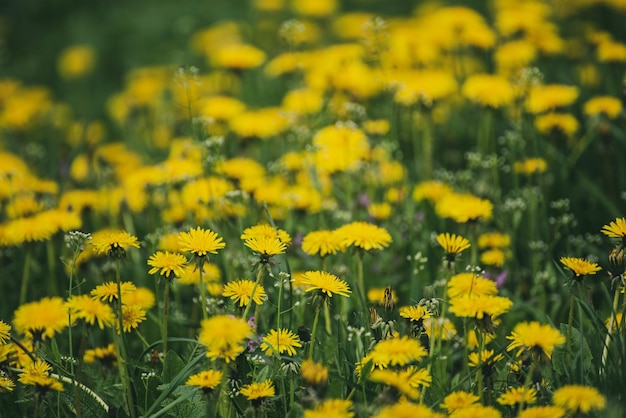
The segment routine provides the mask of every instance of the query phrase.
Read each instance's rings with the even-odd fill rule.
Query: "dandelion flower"
[[[419,184],[413,189],[412,197],[414,201],[419,202],[425,199],[435,203],[445,196],[453,193],[453,189],[448,185],[444,183],[437,181],[433,180],[431,181],[426,181]]]
[[[9,378],[3,374],[0,374],[0,392],[3,391],[10,392],[14,390],[15,384],[12,379]]]
[[[385,384],[393,387],[401,393],[414,400],[420,397],[419,389],[418,391],[419,386],[429,386],[432,380],[430,374],[427,369],[418,369],[414,366],[410,366],[405,370],[399,370],[399,371],[384,369],[376,369],[372,371],[369,377],[369,380]]]
[[[474,394],[462,391],[456,391],[451,393],[444,398],[444,402],[439,407],[446,409],[447,413],[451,413],[458,409],[462,409],[474,404],[478,402],[480,398]]]
[[[444,196],[435,204],[435,211],[438,216],[442,218],[450,218],[456,222],[463,223],[480,220],[486,221],[491,219],[493,214],[493,204],[488,200],[469,194],[460,194],[452,193]]]
[[[352,403],[350,400],[334,399],[327,399],[320,403],[312,410],[304,410],[304,418],[350,418],[354,417],[354,414],[348,410],[352,407]]]
[[[63,386],[59,380],[49,376],[51,366],[42,360],[38,359],[34,362],[27,364],[19,375],[18,379],[22,384],[35,386],[40,389],[45,390],[63,391],[64,390]]]
[[[601,267],[596,263],[591,262],[585,259],[580,258],[568,257],[561,257],[560,262],[568,269],[574,273],[576,280],[586,275],[596,274],[596,272],[600,271]]]
[[[245,240],[244,244],[254,252],[260,255],[262,263],[269,261],[269,258],[273,256],[283,254],[287,248],[286,244],[276,237],[260,237],[256,238],[250,238]]]
[[[518,418],[560,418],[564,417],[566,412],[563,408],[556,406],[537,406],[531,407],[525,409],[519,413]]]
[[[348,297],[351,292],[346,282],[340,279],[333,274],[321,271],[309,271],[303,274],[302,284],[308,286],[306,292],[317,290],[331,298],[335,294]]]
[[[317,363],[310,359],[303,361],[302,363],[300,372],[303,380],[308,384],[318,386],[327,383],[328,379],[328,368],[323,365],[324,364]]]
[[[469,354],[468,359],[468,365],[471,367],[476,367],[493,366],[497,362],[503,359],[505,357],[501,354],[494,355],[494,350],[484,350],[481,352],[473,352]]]
[[[617,98],[609,96],[598,96],[592,98],[585,103],[583,110],[586,115],[593,116],[597,116],[603,114],[605,114],[608,118],[613,119],[619,116],[623,108],[621,101]]]
[[[603,410],[606,405],[606,398],[596,389],[597,388],[579,385],[566,385],[556,390],[553,394],[553,403],[558,406],[560,406],[575,414],[581,412],[585,414],[593,410]]]
[[[384,368],[390,366],[404,366],[414,361],[418,361],[427,354],[425,349],[417,340],[404,336],[404,337],[382,340],[378,342],[368,356],[372,359],[375,366],[380,368]]]
[[[473,404],[467,407],[458,409],[449,415],[449,418],[472,418],[476,417],[485,418],[501,418],[502,416],[500,412],[496,409],[494,407],[475,404]]]
[[[626,236],[626,218],[622,217],[623,218],[618,218],[608,224],[602,227],[601,232],[609,237],[616,238],[620,238],[624,239]]]
[[[564,344],[566,339],[558,330],[549,325],[543,325],[538,322],[535,321],[531,322],[521,322],[516,325],[510,336],[505,337],[512,341],[507,348],[508,352],[518,348],[517,356],[526,351],[537,356],[550,358],[555,347]]]
[[[457,255],[469,248],[471,245],[467,239],[461,236],[454,234],[442,233],[437,235],[436,239],[439,244],[444,250],[448,254],[453,255]]]
[[[154,274],[159,272],[166,277],[169,278],[170,274],[174,272],[174,276],[178,277],[183,273],[187,260],[184,255],[177,253],[173,253],[166,251],[158,251],[149,257],[147,264],[152,267],[149,271],[149,274]]]
[[[458,317],[464,317],[475,318],[481,320],[486,317],[492,319],[505,313],[509,310],[512,305],[512,301],[505,297],[489,295],[478,295],[470,294],[456,297],[450,300],[450,312],[454,314]]]
[[[527,175],[537,174],[544,173],[547,169],[548,166],[546,161],[542,158],[530,158],[520,161],[516,161],[513,166],[513,170],[515,173]]]
[[[453,298],[465,295],[467,296],[472,295],[488,295],[495,296],[498,292],[496,284],[494,281],[481,276],[479,276],[474,273],[460,273],[453,276],[448,280],[447,287],[447,291],[448,297]]]
[[[504,264],[506,258],[506,254],[500,249],[495,248],[483,252],[480,257],[480,261],[483,265],[488,266],[502,267]]]
[[[124,332],[130,332],[138,327],[140,323],[146,319],[146,312],[142,306],[138,305],[128,305],[124,304],[122,307],[122,324]]]
[[[474,74],[467,79],[462,88],[463,95],[471,101],[487,107],[498,108],[511,104],[515,97],[513,87],[509,81],[504,77],[496,75],[484,74]]]
[[[372,418],[412,418],[416,417],[425,418],[443,418],[442,414],[433,411],[424,405],[411,403],[405,400],[401,400],[400,402],[393,405],[382,407],[379,412]]]
[[[114,257],[124,258],[126,250],[132,247],[137,248],[141,247],[136,236],[134,236],[125,231],[119,230],[111,230],[104,233],[92,236],[92,244],[95,249],[97,254],[105,254]]]
[[[92,289],[90,293],[93,298],[98,299],[102,301],[111,302],[118,299],[118,290],[116,282],[111,281],[100,285],[96,286],[96,288]],[[131,282],[120,282],[120,288],[123,301],[125,295],[134,291],[138,288]]]
[[[296,348],[301,348],[302,345],[297,335],[294,334],[291,330],[284,329],[272,330],[263,338],[260,348],[270,356],[277,352],[281,354],[286,351],[289,356],[296,354]]]
[[[86,363],[94,363],[98,361],[104,365],[110,366],[114,366],[117,361],[117,356],[115,347],[112,343],[104,347],[99,347],[92,349],[86,350],[83,359]]]
[[[243,342],[252,335],[252,328],[247,322],[239,318],[227,315],[218,315],[202,321],[200,333],[198,340],[202,344],[207,348],[207,357],[213,359],[218,358],[222,358],[228,363],[236,358],[244,349]]]
[[[115,318],[112,308],[108,305],[87,295],[80,295],[70,297],[65,304],[73,318],[80,319],[84,319],[87,324],[93,325],[97,322],[100,329],[113,325]]]
[[[513,406],[521,403],[528,404],[532,404],[536,402],[537,398],[537,392],[536,388],[518,387],[508,389],[498,397],[497,402],[501,405],[508,405]]]
[[[261,305],[267,298],[264,287],[260,284],[257,284],[255,289],[255,282],[245,279],[241,279],[224,285],[222,296],[229,297],[239,304],[240,307],[247,306],[250,302],[253,290],[254,292],[253,300],[257,305]]]
[[[432,312],[425,307],[420,305],[415,306],[404,306],[399,309],[399,313],[401,317],[406,318],[413,322],[423,321],[423,319],[429,318],[432,316]]]
[[[344,241],[343,237],[333,230],[320,230],[316,231],[313,231],[304,236],[301,246],[304,252],[309,255],[314,255],[319,254],[322,258],[329,254],[335,254],[339,251],[344,251],[346,247]]]
[[[255,382],[244,386],[240,389],[240,393],[253,403],[254,406],[258,406],[263,399],[266,398],[273,397],[275,394],[275,388],[272,381],[268,379],[262,382]]]
[[[393,239],[386,229],[377,226],[366,222],[357,221],[343,226],[336,230],[339,235],[343,237],[344,245],[349,246],[353,246],[368,251],[372,249],[376,249],[381,250],[389,246]]]
[[[209,394],[221,383],[223,376],[223,372],[215,370],[205,370],[198,373],[192,375],[187,379],[186,384],[188,386],[198,387],[198,388],[202,389],[205,394]]]
[[[271,226],[270,224],[259,224],[245,229],[240,237],[244,241],[249,239],[256,238],[277,238],[287,246],[291,245],[291,237],[285,230]]]
[[[15,312],[13,322],[13,327],[21,334],[36,341],[43,339],[51,339],[57,334],[63,331],[68,325],[67,309],[64,304],[63,300],[59,297],[45,297],[38,301],[24,304],[19,307]]]
[[[10,336],[11,326],[7,324],[2,320],[0,320],[0,345],[4,345],[7,341],[8,340],[10,340]]]
[[[226,245],[218,234],[210,230],[199,227],[195,229],[191,228],[189,232],[180,232],[179,237],[179,243],[182,251],[190,252],[197,257],[207,257],[209,253],[212,254],[217,254],[217,250],[223,249]]]

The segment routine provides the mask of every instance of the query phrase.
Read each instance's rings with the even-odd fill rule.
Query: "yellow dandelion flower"
[[[385,384],[394,387],[401,393],[414,400],[419,398],[420,394],[418,388],[421,386],[430,386],[432,378],[427,369],[418,369],[414,366],[409,366],[407,369],[398,371],[386,369],[376,369],[372,371],[369,377],[369,380]]]
[[[319,254],[322,258],[329,254],[335,254],[339,251],[344,251],[346,247],[344,244],[344,238],[334,230],[320,230],[316,231],[313,231],[304,236],[301,246],[304,252],[309,255],[314,255]]]
[[[40,389],[45,390],[63,391],[64,389],[62,384],[59,380],[49,376],[51,366],[42,360],[38,359],[34,362],[27,364],[19,375],[18,379],[22,384],[35,386]]]
[[[336,230],[339,235],[343,237],[344,245],[349,246],[353,246],[368,251],[372,249],[376,249],[381,250],[389,246],[389,244],[393,241],[391,236],[386,229],[366,222],[357,221],[343,226]]]
[[[478,246],[480,249],[489,248],[508,248],[511,244],[511,240],[509,235],[504,233],[496,232],[490,232],[482,234],[478,237]]]
[[[579,92],[578,88],[573,86],[553,84],[533,87],[530,91],[526,103],[526,107],[528,111],[535,114],[542,113],[549,110],[552,110],[558,107],[567,106],[573,103],[578,98]]]
[[[463,95],[471,101],[488,107],[499,108],[511,104],[515,97],[513,87],[509,81],[504,77],[496,75],[482,74],[475,74],[468,77],[462,88]]]
[[[474,404],[467,407],[458,409],[453,412],[449,415],[449,418],[471,418],[475,417],[486,418],[501,418],[502,416],[498,410],[493,407]]]
[[[244,320],[227,315],[217,315],[202,321],[200,333],[198,340],[202,344],[207,348],[207,357],[213,359],[218,358],[222,358],[228,363],[236,358],[244,349],[243,343],[248,338],[252,336],[252,327]]]
[[[86,350],[83,359],[86,363],[94,363],[97,361],[101,363],[106,366],[114,366],[117,361],[117,356],[115,347],[112,343],[104,347],[98,347],[94,349],[90,349]]]
[[[480,198],[470,194],[459,194],[454,193],[446,195],[436,202],[435,211],[438,216],[442,218],[450,218],[456,222],[463,223],[480,220],[486,221],[492,219],[493,209],[493,205],[489,200]]]
[[[259,237],[257,238],[252,238],[246,239],[244,243],[246,247],[250,248],[253,252],[259,255],[262,263],[267,262],[273,256],[283,254],[287,248],[286,244],[276,237]]]
[[[457,255],[469,248],[471,245],[467,239],[459,235],[446,233],[442,233],[437,235],[436,239],[439,244],[444,250],[448,254],[453,255]]]
[[[306,291],[307,292],[318,290],[323,294],[325,294],[329,297],[331,297],[335,294],[348,297],[351,292],[347,283],[331,273],[320,271],[309,271],[303,274],[302,283],[303,285],[307,286]]]
[[[287,246],[291,245],[291,237],[285,230],[271,226],[270,224],[259,224],[245,229],[240,237],[244,241],[249,239],[256,238],[277,238]]]
[[[146,319],[146,312],[144,308],[139,305],[128,305],[124,304],[122,307],[122,324],[124,332],[130,332],[138,327],[140,323]]]
[[[530,158],[520,161],[514,162],[513,169],[515,173],[527,175],[538,174],[544,173],[547,169],[548,166],[546,161],[542,158]]]
[[[412,197],[414,201],[418,202],[425,199],[435,203],[445,196],[453,193],[453,189],[448,185],[444,183],[437,181],[432,180],[420,183],[414,188],[413,192]]]
[[[100,285],[96,286],[96,288],[92,289],[90,293],[92,297],[101,301],[106,302],[111,302],[118,299],[118,290],[116,282],[111,281]],[[131,282],[121,282],[120,285],[122,299],[124,302],[124,295],[136,290],[136,286]]]
[[[286,351],[288,356],[292,356],[296,354],[296,348],[301,348],[302,345],[297,335],[294,334],[291,330],[283,329],[276,330],[272,329],[263,339],[260,348],[270,356],[277,352],[281,354]]]
[[[10,392],[14,390],[15,384],[12,379],[11,379],[3,374],[0,374],[0,392],[3,391]]]
[[[425,307],[420,305],[416,306],[404,306],[399,309],[399,314],[400,316],[409,320],[413,322],[417,322],[422,321],[427,318],[432,318],[432,312]]]
[[[505,337],[511,341],[506,350],[510,351],[517,349],[517,356],[526,351],[537,356],[550,358],[555,347],[564,344],[566,339],[558,330],[549,325],[543,325],[538,322],[535,321],[531,322],[521,322],[516,325],[510,336]]]
[[[601,230],[602,233],[609,237],[616,238],[620,238],[624,239],[626,236],[626,218],[622,217],[623,218],[616,218],[615,221],[610,222],[608,225],[604,225]]]
[[[182,251],[190,252],[197,257],[207,257],[209,253],[212,254],[217,254],[217,250],[223,249],[226,245],[218,234],[210,230],[199,227],[195,229],[191,228],[189,232],[180,232],[179,237],[179,243]]]
[[[91,72],[93,69],[95,62],[95,51],[91,46],[84,44],[77,44],[66,48],[62,51],[58,59],[57,65],[59,74],[66,79],[77,79]]]
[[[334,399],[327,399],[320,403],[312,410],[304,410],[304,418],[353,418],[355,414],[349,411],[352,407],[352,403],[350,400]]]
[[[223,286],[222,296],[229,297],[239,304],[240,307],[247,306],[250,302],[251,297],[257,305],[262,305],[267,298],[264,287],[260,284],[257,284],[255,289],[255,282],[245,279],[238,279]],[[253,289],[255,294],[252,296]]]
[[[513,406],[521,403],[528,404],[532,404],[536,402],[537,398],[537,391],[535,388],[519,387],[514,387],[508,389],[498,397],[497,402],[501,405],[508,405]]]
[[[154,293],[149,289],[145,287],[139,287],[131,291],[123,293],[123,303],[129,305],[138,305],[142,307],[146,311],[150,309],[155,305],[156,299]]]
[[[302,378],[307,384],[315,386],[326,384],[328,380],[328,368],[323,365],[324,364],[317,363],[310,359],[306,359],[308,360],[303,361],[301,367],[301,374]]]
[[[369,355],[376,367],[383,368],[390,366],[404,366],[414,361],[418,361],[428,353],[426,351],[418,341],[405,336],[404,337],[382,340],[377,343]]]
[[[582,276],[594,274],[602,269],[597,263],[591,262],[585,259],[572,257],[561,257],[560,261],[567,269],[571,270],[574,274],[576,279],[582,278]]]
[[[200,268],[198,268],[192,264],[184,267],[184,268],[182,273],[178,280],[178,284],[193,285],[199,284],[200,274]],[[202,269],[202,277],[204,282],[212,283],[216,283],[220,282],[222,273],[218,266],[212,263],[204,263]]]
[[[64,304],[63,300],[59,297],[45,297],[38,301],[24,304],[19,307],[14,313],[13,326],[19,333],[27,337],[36,341],[42,339],[51,339],[57,334],[63,331],[68,325],[67,309]]]
[[[137,248],[141,247],[136,236],[134,236],[125,231],[119,230],[111,230],[104,233],[105,234],[92,235],[92,242],[97,254],[105,254],[114,257],[122,257],[125,255],[125,251],[132,247]]]
[[[11,327],[8,323],[7,325],[3,320],[0,320],[0,346],[6,344],[6,342],[11,339],[10,338]]]
[[[265,398],[272,397],[275,395],[275,388],[272,381],[269,379],[262,382],[255,382],[244,386],[240,389],[240,393],[255,404],[254,400],[255,401],[259,401]]]
[[[97,322],[100,329],[113,325],[115,318],[112,308],[108,305],[87,295],[79,295],[70,297],[66,302],[65,305],[74,319],[84,319],[87,324],[93,325]]]
[[[553,403],[558,406],[560,406],[575,414],[581,412],[585,414],[588,413],[592,410],[603,410],[606,405],[606,398],[596,389],[597,388],[579,385],[566,385],[556,390],[553,394]]]
[[[502,267],[506,259],[506,253],[500,249],[494,248],[496,249],[491,249],[483,252],[480,257],[480,261],[482,265],[489,266]]]
[[[147,264],[152,267],[148,273],[153,274],[160,272],[160,274],[168,278],[172,272],[177,277],[183,273],[184,267],[187,263],[187,259],[184,255],[177,253],[173,253],[166,251],[158,251],[149,257]]]
[[[430,339],[434,338],[438,339],[440,338],[445,341],[450,340],[457,334],[456,328],[449,318],[430,317],[424,319],[424,328],[427,334]]]
[[[526,408],[518,414],[518,418],[560,418],[564,417],[566,412],[563,408],[556,406],[536,406],[532,407]]]
[[[498,291],[497,290],[496,283],[492,280],[479,276],[474,273],[460,273],[453,276],[448,280],[447,289],[448,298],[454,298],[465,295],[497,295]]]
[[[487,350],[487,349],[480,352],[473,352],[469,354],[468,359],[468,365],[471,367],[476,367],[493,366],[497,362],[503,359],[505,357],[501,354],[494,355],[494,350]]]
[[[401,400],[400,402],[393,405],[382,407],[378,413],[372,417],[375,418],[411,418],[415,417],[426,418],[443,418],[443,414],[437,413],[433,411],[425,405],[411,403],[406,400]]]
[[[583,110],[586,115],[591,116],[606,115],[609,119],[614,119],[620,115],[623,109],[622,102],[617,98],[609,96],[598,96],[590,99],[584,104]]]
[[[513,304],[511,300],[505,297],[489,295],[479,295],[471,294],[456,297],[450,300],[450,312],[454,314],[458,317],[465,317],[474,318],[481,320],[487,316],[492,319],[497,317],[507,312]]]
[[[265,61],[266,57],[265,53],[261,50],[251,45],[236,43],[231,43],[218,49],[211,53],[211,60],[213,64],[218,67],[240,70],[254,68],[258,67]]]
[[[575,134],[579,128],[579,122],[572,114],[551,112],[537,117],[535,121],[535,127],[539,133],[549,134],[555,131],[560,132],[569,137]]]
[[[187,380],[185,384],[188,386],[198,387],[198,388],[202,389],[205,394],[211,393],[221,382],[223,377],[223,372],[216,370],[205,370],[198,373],[191,375]]]
[[[439,406],[444,409],[449,413],[451,413],[458,409],[462,409],[474,404],[478,402],[480,398],[474,394],[462,391],[455,391],[446,396],[442,404]]]

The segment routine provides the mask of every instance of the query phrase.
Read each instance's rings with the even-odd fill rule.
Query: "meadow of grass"
[[[396,2],[319,0],[81,2],[6,2],[0,10],[0,416],[241,417],[623,417],[626,413],[626,339],[624,319],[626,152],[624,97],[626,53],[623,0],[495,0],[487,2]]]

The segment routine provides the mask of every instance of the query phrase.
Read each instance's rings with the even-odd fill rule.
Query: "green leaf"
[[[554,370],[558,373],[564,376],[570,376],[576,369],[589,370],[593,356],[587,341],[575,327],[571,327],[571,341],[555,348],[552,355],[552,362]],[[568,335],[568,324],[560,323],[560,332],[564,335]],[[567,351],[571,347],[572,352]]]
[[[163,373],[162,375],[164,383],[168,383],[172,381],[177,374],[183,369],[185,365],[179,355],[174,351],[169,350],[164,359],[163,368]]]
[[[304,410],[300,404],[296,403],[294,403],[292,407],[288,413],[287,412],[286,418],[299,418],[303,416],[304,414]]]

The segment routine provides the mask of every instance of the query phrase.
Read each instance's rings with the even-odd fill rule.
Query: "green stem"
[[[308,359],[313,359],[313,356],[316,336],[319,318],[320,313],[321,309],[321,303],[318,303],[315,314],[312,330],[311,334],[311,338],[308,355]],[[324,303],[326,302],[321,302]]]
[[[277,304],[277,308],[276,329],[278,333],[280,331],[281,321],[280,322],[281,316],[281,304],[283,297],[283,278],[280,274],[279,277],[279,291]]]
[[[522,411],[525,405],[525,400],[526,392],[528,389],[532,381],[532,376],[533,376],[536,365],[534,361],[533,362],[528,371],[524,384],[524,392],[522,393],[522,397],[519,406],[519,411]]]
[[[608,352],[609,346],[612,336],[612,332],[616,322],[616,315],[619,305],[619,301],[621,294],[621,289],[618,285],[615,290],[613,301],[611,317],[609,323],[604,345],[601,362],[602,366],[601,372],[605,370],[606,365],[606,361],[608,357]]]
[[[482,372],[484,359],[482,357],[483,355],[485,339],[482,332],[475,330],[476,334],[480,339],[479,350],[479,363],[477,371],[477,378],[478,394],[481,404],[483,401],[483,374]]]
[[[242,318],[247,320],[247,316],[251,307],[254,302],[253,299],[257,288],[261,282],[264,276],[264,266],[259,266],[257,274],[257,278],[253,287],[252,292],[251,290],[250,300],[243,313]],[[257,319],[258,321],[258,318],[254,318]]]
[[[422,127],[422,169],[423,179],[427,180],[432,178],[433,168],[433,141],[430,122],[429,114],[422,113],[422,119],[421,117]]]
[[[367,311],[367,307],[365,291],[364,278],[363,253],[363,251],[359,251],[358,255],[357,270],[358,283],[359,289],[359,293],[361,300],[362,305],[365,312],[365,318],[369,317],[368,316]]]
[[[208,314],[206,304],[206,287],[203,282],[203,277],[204,259],[197,263],[197,267],[199,270],[199,280],[200,292],[202,311],[203,315],[203,319],[208,319]]]
[[[575,301],[575,297],[573,293],[572,293],[570,297],[570,305],[568,319],[567,338],[567,342],[568,352],[571,352],[571,342],[572,328],[572,324],[574,320]]]
[[[48,275],[49,273],[48,282],[48,291],[49,295],[58,295],[59,293],[58,285],[55,274],[56,267],[55,251],[53,240],[49,239],[46,243],[46,249],[48,268]]]
[[[30,272],[32,261],[32,249],[31,245],[27,244],[26,249],[22,278],[20,294],[20,305],[23,305],[26,301],[30,276]]]
[[[164,304],[163,311],[162,330],[163,352],[164,358],[167,353],[168,326],[168,314],[169,292],[169,285],[170,283],[168,278],[165,278],[164,289],[164,298],[163,302]]]
[[[118,257],[116,261],[116,278],[118,298],[116,313],[119,327],[118,331],[114,331],[115,336],[114,339],[116,346],[116,350],[118,366],[130,416],[134,418],[136,417],[133,398],[132,388],[129,381],[129,376],[126,361],[127,357],[125,344],[123,342],[123,322],[121,282],[120,273],[120,261]]]

